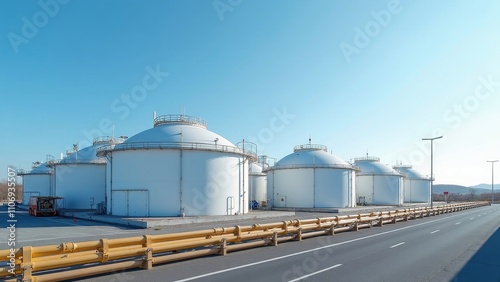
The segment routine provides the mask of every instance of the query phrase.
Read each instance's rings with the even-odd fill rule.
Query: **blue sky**
[[[429,143],[420,139],[441,135],[445,138],[436,141],[434,158],[436,183],[471,185],[491,182],[491,166],[486,160],[499,159],[500,85],[500,1],[471,1],[304,1],[233,0],[137,1],[57,0],[27,1],[5,0],[0,2],[0,133],[0,168],[12,165],[28,169],[33,161],[44,161],[47,154],[58,157],[75,143],[88,144],[90,135],[111,135],[113,126],[117,135],[131,136],[152,127],[152,112],[157,110],[158,115],[183,113],[206,119],[209,129],[236,143],[244,139],[258,144],[259,152],[279,159],[292,152],[294,146],[309,142],[327,145],[332,153],[345,160],[369,154],[392,166],[400,161],[411,164],[426,175],[430,173]]]

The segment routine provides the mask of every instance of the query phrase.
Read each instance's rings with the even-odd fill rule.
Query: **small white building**
[[[327,152],[327,147],[323,145],[310,144],[296,146],[293,153],[284,157],[267,170],[267,178],[268,192],[271,203],[274,207],[307,208],[326,208],[353,207],[356,205],[355,198],[355,167],[335,156]]]
[[[360,170],[356,175],[356,196],[358,204],[381,205],[402,205],[404,201],[403,176],[395,170],[381,163],[379,158],[367,156],[365,157],[354,159],[354,165],[358,167]]]
[[[47,163],[34,162],[31,171],[18,170],[18,176],[21,176],[23,180],[23,196],[22,205],[28,205],[30,197],[35,196],[52,196],[53,178],[53,169],[47,166]]]
[[[99,204],[104,204],[106,197],[106,158],[95,156],[99,147],[112,144],[120,144],[124,139],[116,139],[109,137],[94,138],[93,145],[79,150],[75,146],[75,150],[71,151],[67,151],[67,156],[61,160],[49,162],[48,165],[54,168],[55,187],[55,196],[64,198],[59,202],[63,209],[97,209]]]
[[[114,215],[125,216],[191,216],[244,214],[248,212],[249,204],[249,164],[257,158],[254,144],[245,141],[235,145],[220,135],[208,130],[204,120],[195,117],[183,115],[165,115],[154,118],[154,127],[134,135],[121,144],[105,146],[99,150],[99,155],[104,156],[108,159],[107,172],[107,212]]]
[[[399,165],[393,166],[394,169],[404,176],[404,202],[413,203],[430,203],[431,195],[431,179],[417,171],[418,170],[413,169],[411,165],[405,165],[401,164]]]

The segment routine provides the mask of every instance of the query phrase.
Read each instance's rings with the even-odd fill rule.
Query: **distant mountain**
[[[490,192],[491,190],[491,182],[490,184],[486,184],[482,183],[483,184],[474,185],[476,186],[470,186],[473,188],[488,189]],[[494,190],[500,190],[500,184],[494,184]]]
[[[475,186],[471,187],[449,184],[436,184],[438,185],[433,185],[433,193],[438,194],[442,194],[446,191],[450,193],[457,194],[469,194],[471,193],[471,189],[475,189],[476,194],[489,193],[491,193],[491,186],[490,184],[490,189],[479,188]]]

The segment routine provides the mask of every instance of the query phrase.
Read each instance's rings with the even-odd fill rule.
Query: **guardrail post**
[[[238,225],[234,226],[236,227],[234,235],[238,237],[239,239],[241,236],[241,227]]]
[[[273,242],[271,242],[273,246],[277,246],[278,244],[278,239],[277,241],[278,237],[278,233],[276,232],[273,233],[272,241]]]
[[[108,249],[109,248],[108,239],[99,239],[101,247],[99,250],[100,251],[102,256],[101,263],[105,263],[107,262],[109,258]]]
[[[300,241],[302,241],[302,229],[301,227],[297,229],[297,233],[295,239],[295,240]]]
[[[145,235],[143,236],[144,240],[143,247],[146,247],[145,255],[143,263],[142,268],[145,269],[149,270],[153,268],[153,257],[152,240],[151,235]]]
[[[221,255],[226,256],[227,254],[227,239],[225,238],[224,237],[221,241],[220,251],[219,251]]]
[[[33,282],[37,279],[33,279],[32,275],[33,267],[32,258],[33,254],[31,246],[26,246],[22,247],[22,261],[21,265],[22,273],[22,281],[25,282]]]
[[[333,234],[334,236],[335,230],[335,223],[333,222],[331,222],[330,229],[328,234],[332,236]]]

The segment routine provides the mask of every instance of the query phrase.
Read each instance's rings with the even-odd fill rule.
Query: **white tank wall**
[[[273,207],[313,208],[351,207],[356,204],[353,200],[354,190],[352,194],[350,193],[354,186],[350,186],[351,170],[346,170],[323,168],[302,168],[298,169],[292,169],[274,170],[272,174],[268,172],[268,184],[272,191]]]
[[[250,183],[251,187],[250,186],[251,194],[251,200],[255,200],[261,205],[263,201],[267,201],[267,176],[264,174],[251,174],[249,175],[250,179]]]
[[[152,216],[178,216],[183,214],[187,216],[212,215],[222,215],[248,212],[248,162],[246,161],[243,169],[243,158],[239,156],[217,152],[189,150],[182,150],[182,158],[180,150],[130,150],[112,152],[112,164],[108,170],[109,175],[109,187],[108,212],[117,215]],[[142,199],[140,204],[134,199],[136,208],[131,207],[131,193]]]
[[[274,207],[310,208],[314,207],[314,193],[311,185],[314,180],[313,169],[288,169],[286,170],[274,170]]]
[[[51,196],[51,174],[28,174],[23,176],[23,198],[22,205],[29,205],[29,198],[32,196]]]
[[[404,200],[404,193],[402,183],[402,177],[398,176],[382,175],[358,175],[356,178],[356,198],[364,196],[366,204],[383,205],[402,205]]]
[[[404,195],[405,193],[404,201],[414,203],[430,203],[430,180],[422,179],[414,179],[404,178]]]
[[[94,198],[93,210],[97,208],[97,204],[104,201],[105,189],[105,184],[106,166],[103,164],[60,164],[55,166],[55,196],[63,197],[62,204],[65,209],[91,209],[90,198]]]

